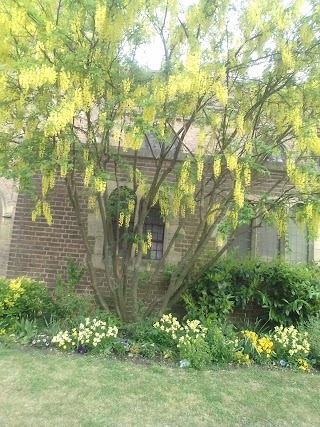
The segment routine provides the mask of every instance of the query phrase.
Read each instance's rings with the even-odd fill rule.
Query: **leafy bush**
[[[258,260],[252,260],[248,259],[242,262],[238,262],[233,259],[224,259],[208,270],[198,281],[189,292],[184,295],[184,300],[189,317],[202,319],[209,316],[214,316],[220,319],[225,319],[232,313],[235,308],[245,308],[251,304],[256,305],[264,315],[264,319],[285,325],[296,324],[302,319],[307,320],[320,311],[320,272],[315,266],[297,265],[278,259],[269,262]]]
[[[79,283],[84,273],[84,269],[79,267],[79,263],[75,260],[69,257],[68,261],[65,281],[60,275],[57,276],[55,289],[52,294],[53,306],[53,310],[57,317],[61,319],[71,320],[79,316],[87,317],[93,313],[95,306],[93,299],[89,294],[76,292],[76,287]]]
[[[30,279],[26,277],[20,277],[16,279],[6,279],[0,278],[0,318],[1,324],[8,327],[9,326],[15,324],[17,318],[21,318],[32,319],[42,317],[48,314],[52,308],[51,299],[47,289],[43,282]]]
[[[303,331],[308,333],[308,339],[310,346],[310,356],[315,362],[319,367],[320,365],[320,319],[319,317],[315,317],[310,319],[309,320],[309,321],[302,324],[300,328]]]
[[[149,344],[153,344],[155,346],[151,350],[159,354],[165,354],[170,348],[170,350],[174,349],[177,353],[176,347],[176,343],[170,334],[166,333],[164,329],[154,328],[153,326],[157,320],[156,318],[148,318],[132,324],[127,324],[125,328],[130,341],[138,344],[139,348],[145,345],[146,349],[150,347]],[[144,350],[141,352],[144,353]]]
[[[234,344],[236,337],[235,329],[233,325],[226,323],[228,322],[222,323],[212,319],[208,319],[204,324],[207,329],[206,340],[209,346],[210,350],[211,359],[212,363],[218,364],[231,363],[235,361],[235,349]]]
[[[181,325],[177,318],[173,317],[171,313],[167,315],[163,315],[161,319],[154,324],[154,328],[160,331],[163,335],[167,335],[172,338],[172,343],[175,343],[179,353],[180,357],[190,363],[194,368],[199,369],[209,364],[211,360],[210,349],[206,339],[207,328],[203,326],[199,320],[187,320],[185,325]]]

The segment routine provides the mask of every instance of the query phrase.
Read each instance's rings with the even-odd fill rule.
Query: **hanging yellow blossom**
[[[88,199],[88,207],[89,209],[93,209],[95,207],[96,203],[96,199],[97,199],[95,195],[91,195]]]
[[[152,234],[150,230],[148,230],[147,233],[147,248],[150,249],[151,249],[152,245]]]
[[[35,221],[38,216],[41,216],[42,210],[42,201],[40,200],[38,200],[32,213],[32,221]]]
[[[94,167],[93,163],[90,163],[86,168],[85,170],[84,185],[87,186],[89,185],[92,175],[93,175]]]
[[[46,201],[44,201],[43,204],[43,212],[44,216],[47,221],[48,225],[52,225],[52,216],[50,206],[48,202]]]
[[[124,222],[124,218],[125,216],[123,212],[120,212],[119,217],[119,219],[118,224],[120,228],[122,227]]]
[[[232,171],[236,170],[238,161],[237,155],[235,154],[229,153],[225,153],[225,157],[227,165],[227,168],[231,171]]]
[[[216,157],[214,158],[213,167],[213,172],[215,178],[219,177],[221,173],[221,158]]]

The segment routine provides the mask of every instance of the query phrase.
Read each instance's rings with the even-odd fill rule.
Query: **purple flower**
[[[282,360],[281,359],[279,363],[282,367],[286,367],[288,364],[286,361]]]
[[[82,354],[87,353],[88,351],[88,347],[85,345],[82,344],[77,347],[76,348],[77,353]]]

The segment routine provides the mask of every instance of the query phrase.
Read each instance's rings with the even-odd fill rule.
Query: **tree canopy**
[[[21,190],[33,191],[33,176],[42,175],[42,192],[35,200],[34,219],[43,214],[49,225],[53,222],[49,196],[58,175],[65,180],[85,245],[92,286],[101,305],[107,307],[107,302],[98,287],[85,225],[85,214],[79,200],[82,185],[86,188],[89,208],[97,210],[104,229],[104,265],[107,285],[117,311],[124,320],[128,318],[128,300],[134,317],[142,305],[144,314],[148,316],[156,306],[162,312],[177,299],[201,270],[221,256],[228,246],[227,239],[239,226],[256,218],[277,223],[279,233],[285,232],[289,208],[294,210],[298,220],[308,225],[310,236],[317,233],[320,216],[319,136],[320,90],[319,38],[320,7],[317,1],[283,0],[250,1],[200,0],[186,6],[184,1],[169,0],[0,0],[0,23],[2,32],[0,78],[0,175],[19,179]],[[139,302],[138,291],[142,279],[150,287],[163,273],[172,248],[187,222],[195,216],[197,225],[183,257],[171,273],[164,296],[148,304]],[[142,258],[152,245],[152,234],[143,227],[150,212],[158,202],[166,228],[174,219],[176,227],[159,262],[145,266]],[[269,191],[257,192],[257,182],[272,174],[272,164],[278,160],[285,175]],[[155,71],[141,65],[144,49],[154,41],[155,54],[162,57],[161,67]],[[154,168],[152,177],[146,175],[141,167],[142,147],[147,149]],[[132,190],[124,198],[120,177],[127,174]],[[116,184],[116,192],[110,190],[111,182]]]

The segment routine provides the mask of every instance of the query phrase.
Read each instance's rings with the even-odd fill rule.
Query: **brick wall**
[[[63,180],[58,180],[55,188],[50,195],[50,200],[51,208],[54,220],[52,226],[49,226],[44,218],[38,218],[35,223],[31,219],[31,215],[34,208],[34,201],[24,194],[19,194],[17,204],[9,257],[7,277],[15,277],[21,275],[25,275],[29,277],[44,280],[50,288],[54,286],[56,275],[65,273],[68,255],[83,263],[85,259],[85,253],[77,226],[76,219],[67,197],[65,185]],[[85,277],[80,285],[81,289],[87,289],[87,278]]]

